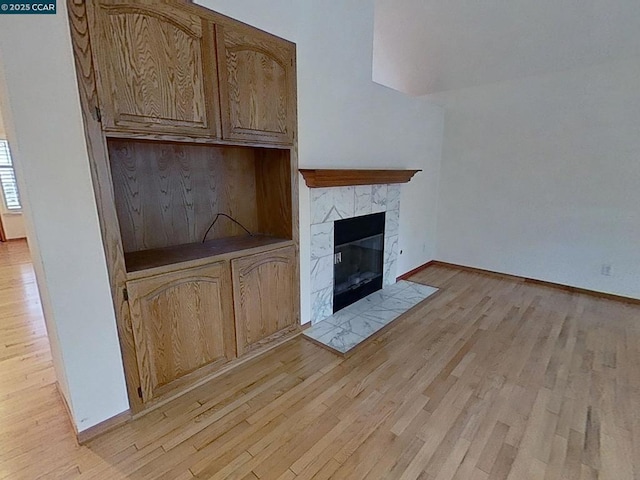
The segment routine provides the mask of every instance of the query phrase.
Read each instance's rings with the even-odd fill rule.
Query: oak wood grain
[[[294,267],[296,260],[295,247],[287,247],[263,253],[231,260],[236,324],[237,351],[239,356],[248,351],[260,341],[283,329],[299,323],[297,300],[294,296]]]
[[[260,232],[285,238],[293,238],[295,224],[297,229],[297,220],[294,225],[294,217],[293,210],[297,209],[297,205],[293,206],[292,195],[293,190],[291,178],[291,173],[296,171],[291,166],[291,152],[287,150],[273,150],[261,149],[256,152],[255,174],[256,180],[256,202],[258,227]]]
[[[178,2],[151,2],[140,0],[100,0],[89,4],[96,19],[96,28],[91,30],[91,38],[95,48],[95,59],[98,66],[101,105],[103,109],[103,124],[106,129],[117,129],[218,136],[216,119],[218,115],[217,84],[215,76],[215,56],[208,53],[213,47],[211,26],[199,17],[184,10]]]
[[[173,266],[172,271],[190,266],[186,262],[205,258],[209,262],[221,259],[227,260],[232,258],[259,253],[292,243],[291,241],[283,238],[262,235],[227,237],[194,243],[156,249],[127,253],[125,257],[128,273],[128,278],[133,278],[133,273],[140,272],[147,277],[151,269],[153,274],[158,272],[158,267]]]
[[[422,170],[386,170],[364,169],[359,170],[349,169],[299,169],[309,188],[318,188],[340,186],[369,185],[383,184],[406,183],[410,181],[413,176]]]
[[[136,142],[110,139],[109,148],[116,202],[123,244],[125,252],[134,252],[202,241],[204,235],[216,214],[220,212],[230,215],[252,232],[259,232],[256,202],[255,158],[253,150],[249,148],[175,144],[160,142]],[[246,234],[243,229],[228,219],[221,217],[206,237],[212,239]]]
[[[289,42],[240,24],[227,25],[216,28],[218,53],[223,139],[252,139],[264,142],[291,144],[294,139],[296,107],[295,46]]]
[[[200,368],[216,362],[220,365],[235,357],[235,339],[228,266],[225,261],[184,271],[169,273],[131,281],[127,285],[140,372],[143,400],[148,401],[153,398],[161,387],[166,387],[175,380]]]

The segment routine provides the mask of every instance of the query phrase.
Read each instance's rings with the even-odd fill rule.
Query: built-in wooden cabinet
[[[295,79],[295,45],[291,43],[248,26],[221,18],[218,23],[215,15],[181,2],[153,2],[146,0],[98,0],[88,3],[92,18],[91,39],[98,68],[96,77],[100,102],[95,113],[101,115],[103,128],[110,132],[188,135],[213,139],[272,144],[293,144],[296,110]]]
[[[86,139],[117,321],[131,410],[136,414],[182,392],[250,352],[258,355],[262,345],[297,329],[299,319],[295,48],[294,44],[184,0],[67,0]]]
[[[91,39],[95,51],[102,123],[106,130],[140,131],[218,137],[219,113],[215,58],[210,55],[214,25],[176,5],[166,2],[125,1],[121,0],[101,0],[97,2],[88,2],[94,17]]]
[[[211,367],[235,358],[235,331],[231,298],[231,286],[229,281],[228,262],[217,262],[213,264],[180,271],[162,274],[127,282],[132,328],[136,348],[141,391],[143,402],[156,397],[164,390],[169,390],[175,381],[203,367]]]
[[[222,113],[222,129],[224,138],[274,143],[291,143],[293,139],[296,102],[295,91],[295,47],[291,44],[243,26],[234,27],[226,26],[217,29],[217,37]]]
[[[232,260],[232,268],[236,325],[237,350],[240,355],[250,350],[275,333],[298,323],[297,310],[295,306],[297,291],[295,287],[296,255],[294,246],[283,248]]]

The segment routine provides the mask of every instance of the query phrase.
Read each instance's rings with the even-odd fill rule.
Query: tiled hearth
[[[437,291],[437,289],[429,286],[406,281],[401,281],[373,293],[368,296],[313,325],[305,331],[304,335],[325,346],[342,354],[346,353],[382,329],[401,315]]]
[[[311,323],[315,324],[333,315],[333,265],[334,243],[334,221],[381,212],[385,212],[384,266],[383,285],[390,285],[395,283],[397,256],[398,258],[398,240],[401,185],[397,184],[377,185],[319,188],[311,188]]]

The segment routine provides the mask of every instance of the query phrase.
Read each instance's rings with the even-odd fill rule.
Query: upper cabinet
[[[295,45],[289,42],[245,26],[225,26],[216,29],[217,39],[223,138],[233,140],[240,140],[265,143],[288,144],[293,143],[296,113],[295,60]]]
[[[87,4],[90,22],[90,38],[96,66],[101,119],[103,130],[128,135],[170,135],[216,142],[293,145],[296,120],[295,44],[184,2],[144,0],[98,0]]]
[[[110,130],[219,137],[219,113],[215,57],[206,53],[213,50],[214,25],[183,9],[176,3],[163,2],[107,0],[101,0],[93,4],[90,34],[98,70],[98,85],[103,128]]]

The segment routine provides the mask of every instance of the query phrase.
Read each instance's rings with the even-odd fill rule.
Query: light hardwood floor
[[[411,279],[438,287],[442,290],[398,320],[392,328],[345,360],[299,337],[145,417],[116,429],[83,447],[77,446],[56,389],[32,272],[24,244],[0,245],[0,478],[165,479],[419,479],[423,480],[468,479],[618,479],[640,479],[640,307],[447,267],[431,267]]]

